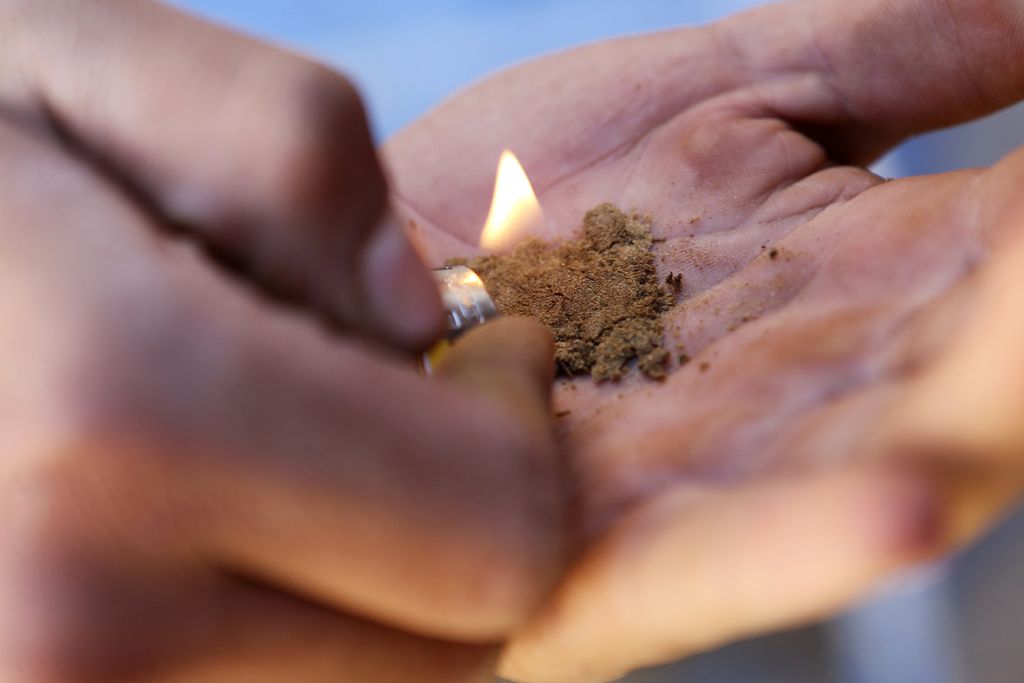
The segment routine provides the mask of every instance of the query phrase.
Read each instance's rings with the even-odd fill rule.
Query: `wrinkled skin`
[[[876,0],[864,3],[810,0],[760,9],[714,25],[598,44],[523,65],[462,93],[392,139],[385,150],[399,201],[430,261],[475,253],[499,150],[514,149],[532,178],[548,220],[540,236],[554,240],[575,235],[584,210],[604,200],[654,215],[658,271],[683,273],[684,299],[666,319],[668,348],[693,359],[657,384],[634,375],[615,385],[560,379],[555,390],[561,435],[573,455],[585,542],[575,568],[546,608],[506,652],[503,672],[523,681],[599,681],[747,634],[819,617],[843,606],[894,569],[946,550],[984,527],[1015,496],[1020,480],[1024,363],[1017,357],[1024,326],[1014,300],[1024,288],[1024,213],[1015,189],[1024,181],[1024,156],[1014,154],[993,168],[885,182],[863,166],[908,135],[976,117],[1012,103],[1024,93],[1022,10],[1012,2]]]
[[[463,337],[430,379],[422,376],[407,355],[434,340],[444,326],[435,280],[420,261],[389,206],[386,182],[357,93],[344,78],[311,61],[191,18],[159,3],[128,0],[8,0],[0,3],[0,459],[0,680],[4,683],[473,683],[490,680],[500,643],[527,620],[562,574],[567,553],[564,474],[550,428],[551,340],[537,323],[509,318]]]

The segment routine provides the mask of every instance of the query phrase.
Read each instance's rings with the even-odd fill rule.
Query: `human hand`
[[[499,642],[525,619],[556,579],[562,564],[562,492],[550,426],[550,341],[534,323],[508,319],[485,327],[454,349],[437,381],[424,381],[394,348],[414,348],[436,335],[442,319],[434,282],[388,212],[387,191],[357,96],[345,81],[326,69],[190,19],[160,5],[136,2],[27,0],[0,4],[0,320],[6,356],[0,377],[0,679],[7,682],[222,681],[489,681]]]
[[[434,260],[474,253],[500,148],[508,146],[522,159],[549,219],[541,238],[572,235],[586,210],[604,200],[654,215],[658,270],[683,274],[685,300],[667,316],[667,348],[693,359],[657,385],[635,375],[618,384],[595,384],[586,378],[558,381],[555,405],[579,482],[588,545],[554,599],[504,654],[504,674],[531,683],[604,680],[743,636],[821,617],[843,607],[890,572],[945,550],[985,528],[1020,491],[1024,428],[1024,371],[1019,351],[1024,335],[1017,294],[1024,291],[1024,209],[1017,189],[1024,180],[1024,152],[988,169],[885,182],[863,166],[909,135],[981,116],[1024,95],[1022,11],[1018,2],[804,1],[763,8],[713,25],[602,43],[535,61],[492,78],[451,100],[391,140],[386,151],[398,196]]]

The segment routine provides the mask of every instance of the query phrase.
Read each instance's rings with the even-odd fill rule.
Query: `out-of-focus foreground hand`
[[[577,478],[588,545],[554,599],[505,653],[503,670],[510,678],[537,683],[598,681],[747,635],[817,618],[844,606],[894,570],[946,551],[988,526],[1018,495],[1024,463],[1024,262],[1024,151],[988,169],[885,182],[863,166],[909,135],[978,117],[1014,102],[1024,94],[1024,5],[1008,0],[869,0],[804,0],[757,9],[713,25],[607,42],[542,59],[494,77],[451,100],[397,136],[385,148],[400,204],[411,213],[433,259],[471,252],[486,209],[495,158],[506,145],[520,156],[550,220],[543,237],[572,235],[586,209],[604,200],[653,215],[658,270],[683,274],[684,300],[667,317],[668,348],[690,358],[659,385],[634,376],[618,385],[560,380],[554,398]]]
[[[10,683],[420,681],[490,681],[500,642],[537,607],[563,568],[564,505],[550,424],[551,344],[544,330],[529,321],[503,320],[467,338],[447,360],[444,378],[425,381],[396,349],[413,349],[436,336],[443,320],[434,282],[388,210],[387,190],[357,95],[342,78],[321,67],[209,26],[156,4],[105,0],[26,0],[0,3],[0,415],[0,680]]]

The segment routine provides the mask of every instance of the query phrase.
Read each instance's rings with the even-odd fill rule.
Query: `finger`
[[[490,395],[427,381],[366,354],[337,347],[309,329],[288,324],[276,329],[263,325],[230,344],[237,358],[215,386],[205,386],[201,366],[183,370],[203,387],[204,397],[182,394],[163,406],[180,428],[152,440],[199,456],[189,484],[201,509],[216,505],[220,521],[202,533],[213,560],[221,566],[350,611],[433,636],[481,641],[500,639],[530,615],[559,576],[563,563],[565,516],[561,466],[555,456],[548,425],[521,409],[517,415]]]
[[[533,612],[560,574],[565,554],[565,518],[562,464],[554,454],[547,398],[551,380],[549,335],[528,321],[510,320],[485,325],[456,346],[439,372],[446,382],[427,382],[368,357],[343,354],[299,330],[261,331],[261,344],[249,343],[251,354],[239,369],[239,381],[213,402],[232,407],[220,411],[232,452],[247,453],[248,472],[226,471],[227,480],[203,470],[201,475],[213,484],[209,494],[221,499],[229,487],[237,510],[212,541],[220,557],[255,576],[349,609],[427,634],[478,641],[499,639]],[[251,415],[274,415],[273,431],[255,428]],[[216,452],[221,447],[210,443],[201,450]],[[272,491],[266,478],[278,479]],[[273,395],[260,389],[273,385]]]
[[[551,428],[551,394],[554,371],[553,342],[550,334],[544,326],[531,320],[522,318],[500,318],[475,329],[460,339],[438,365],[437,377],[495,399],[509,411],[539,430]]]
[[[411,348],[429,342],[440,330],[442,318],[436,287],[388,206],[387,184],[374,150],[360,98],[349,82],[322,66],[206,24],[155,2],[56,0],[44,3],[26,1],[5,3],[0,11],[0,26],[9,37],[0,48],[4,73],[18,76],[0,80],[0,103],[50,121],[69,144],[118,179],[165,219],[193,231],[225,257],[277,292],[312,303],[341,323]]]
[[[535,608],[559,575],[563,560],[564,496],[549,431],[519,420],[493,399],[418,377],[413,371],[325,333],[312,317],[274,307],[235,286],[190,246],[151,236],[147,218],[79,164],[36,139],[0,122],[0,193],[4,296],[0,301],[7,342],[23,349],[29,363],[5,366],[0,384],[5,402],[33,419],[16,435],[73,459],[65,465],[115,489],[117,504],[170,516],[172,529],[213,564],[326,604],[432,635],[489,642],[501,638]],[[147,543],[169,542],[158,532]]]
[[[272,683],[299,681],[306,683],[378,683],[416,681],[426,683],[480,683],[492,681],[497,645],[471,645],[428,639],[349,616],[268,588],[229,577],[168,563],[158,568],[121,548],[67,548],[63,554],[29,552],[25,546],[1,569],[8,590],[4,618],[0,620],[0,671],[5,681],[35,681],[199,683],[233,681]]]
[[[911,384],[906,396],[886,418],[879,449],[889,456],[918,459],[942,467],[946,472],[947,486],[960,500],[956,525],[958,538],[972,538],[1006,510],[1024,492],[1024,357],[1020,351],[1024,343],[1024,317],[1018,301],[1024,288],[1024,204],[1018,196],[1024,155],[1018,153],[987,173],[988,192],[981,195],[986,231],[996,239],[995,255],[981,273],[968,316],[939,361]]]
[[[778,114],[801,125],[823,142],[836,159],[859,163],[871,160],[907,136],[976,118],[1010,105],[1024,95],[1024,7],[1012,0],[952,0],[944,3],[925,0],[871,0],[864,2],[806,0],[774,6],[740,16],[723,24],[728,44],[734,47],[736,58],[750,70],[763,97]]]
[[[281,329],[279,337],[265,329],[238,370],[238,379],[216,400],[232,451],[246,454],[251,471],[214,484],[210,495],[222,496],[229,486],[240,515],[226,524],[214,544],[241,565],[282,584],[314,593],[347,608],[427,633],[446,637],[495,639],[526,618],[558,577],[563,562],[565,517],[561,462],[555,457],[546,397],[550,389],[550,344],[545,333],[522,321],[506,321],[472,335],[456,347],[441,372],[448,382],[428,382],[367,356],[341,352],[300,329]],[[273,426],[264,430],[253,424],[253,415],[275,416]],[[252,513],[252,506],[266,506],[266,514]],[[271,492],[268,477],[278,478]],[[202,450],[217,452],[217,443]]]
[[[548,608],[511,643],[500,670],[512,679],[537,683],[582,683],[611,680],[634,668],[660,663],[745,636],[814,619],[837,609],[856,598],[881,577],[934,551],[940,538],[939,501],[927,482],[911,475],[878,470],[813,475],[722,489],[702,489],[699,484],[681,485],[628,514],[582,558]]]
[[[1015,242],[1004,246],[994,257],[983,274],[970,315],[938,364],[916,382],[897,419],[922,435],[929,435],[931,441],[965,453],[975,453],[977,459],[997,463],[1013,464],[1024,459],[1024,355],[1020,351],[1024,342],[1024,318],[1019,299],[1024,290],[1024,240],[1018,238]],[[1024,226],[1023,205],[1011,217]]]
[[[218,682],[227,678],[248,683],[278,683],[282,681],[301,681],[305,683],[405,683],[412,681],[427,683],[492,683],[499,647],[492,644],[472,645],[425,638],[334,612],[289,596],[277,594],[259,587],[239,585],[221,600],[221,607],[228,616],[221,629],[207,627],[211,655],[192,672],[179,676],[182,683]],[[225,643],[224,633],[232,637]]]

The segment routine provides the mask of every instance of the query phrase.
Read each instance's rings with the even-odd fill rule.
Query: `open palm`
[[[1008,288],[1024,291],[1018,235],[1024,228],[1016,187],[1024,180],[1024,157],[1017,155],[990,169],[887,182],[861,167],[907,135],[985,114],[1024,95],[1022,11],[1010,1],[807,0],[760,9],[714,25],[604,43],[545,58],[501,74],[461,94],[396,137],[386,148],[399,204],[432,261],[474,254],[500,148],[515,150],[530,175],[548,219],[543,238],[558,239],[576,235],[584,211],[603,200],[653,215],[658,269],[683,274],[684,300],[667,315],[666,344],[673,353],[672,372],[661,384],[634,375],[616,384],[596,384],[585,378],[558,381],[555,397],[561,433],[572,457],[586,547],[561,590],[506,654],[505,673],[529,681],[596,681],[740,636],[821,615],[844,605],[880,576],[968,535],[1014,494],[1024,412],[1024,364],[1015,350],[1024,336]]]

